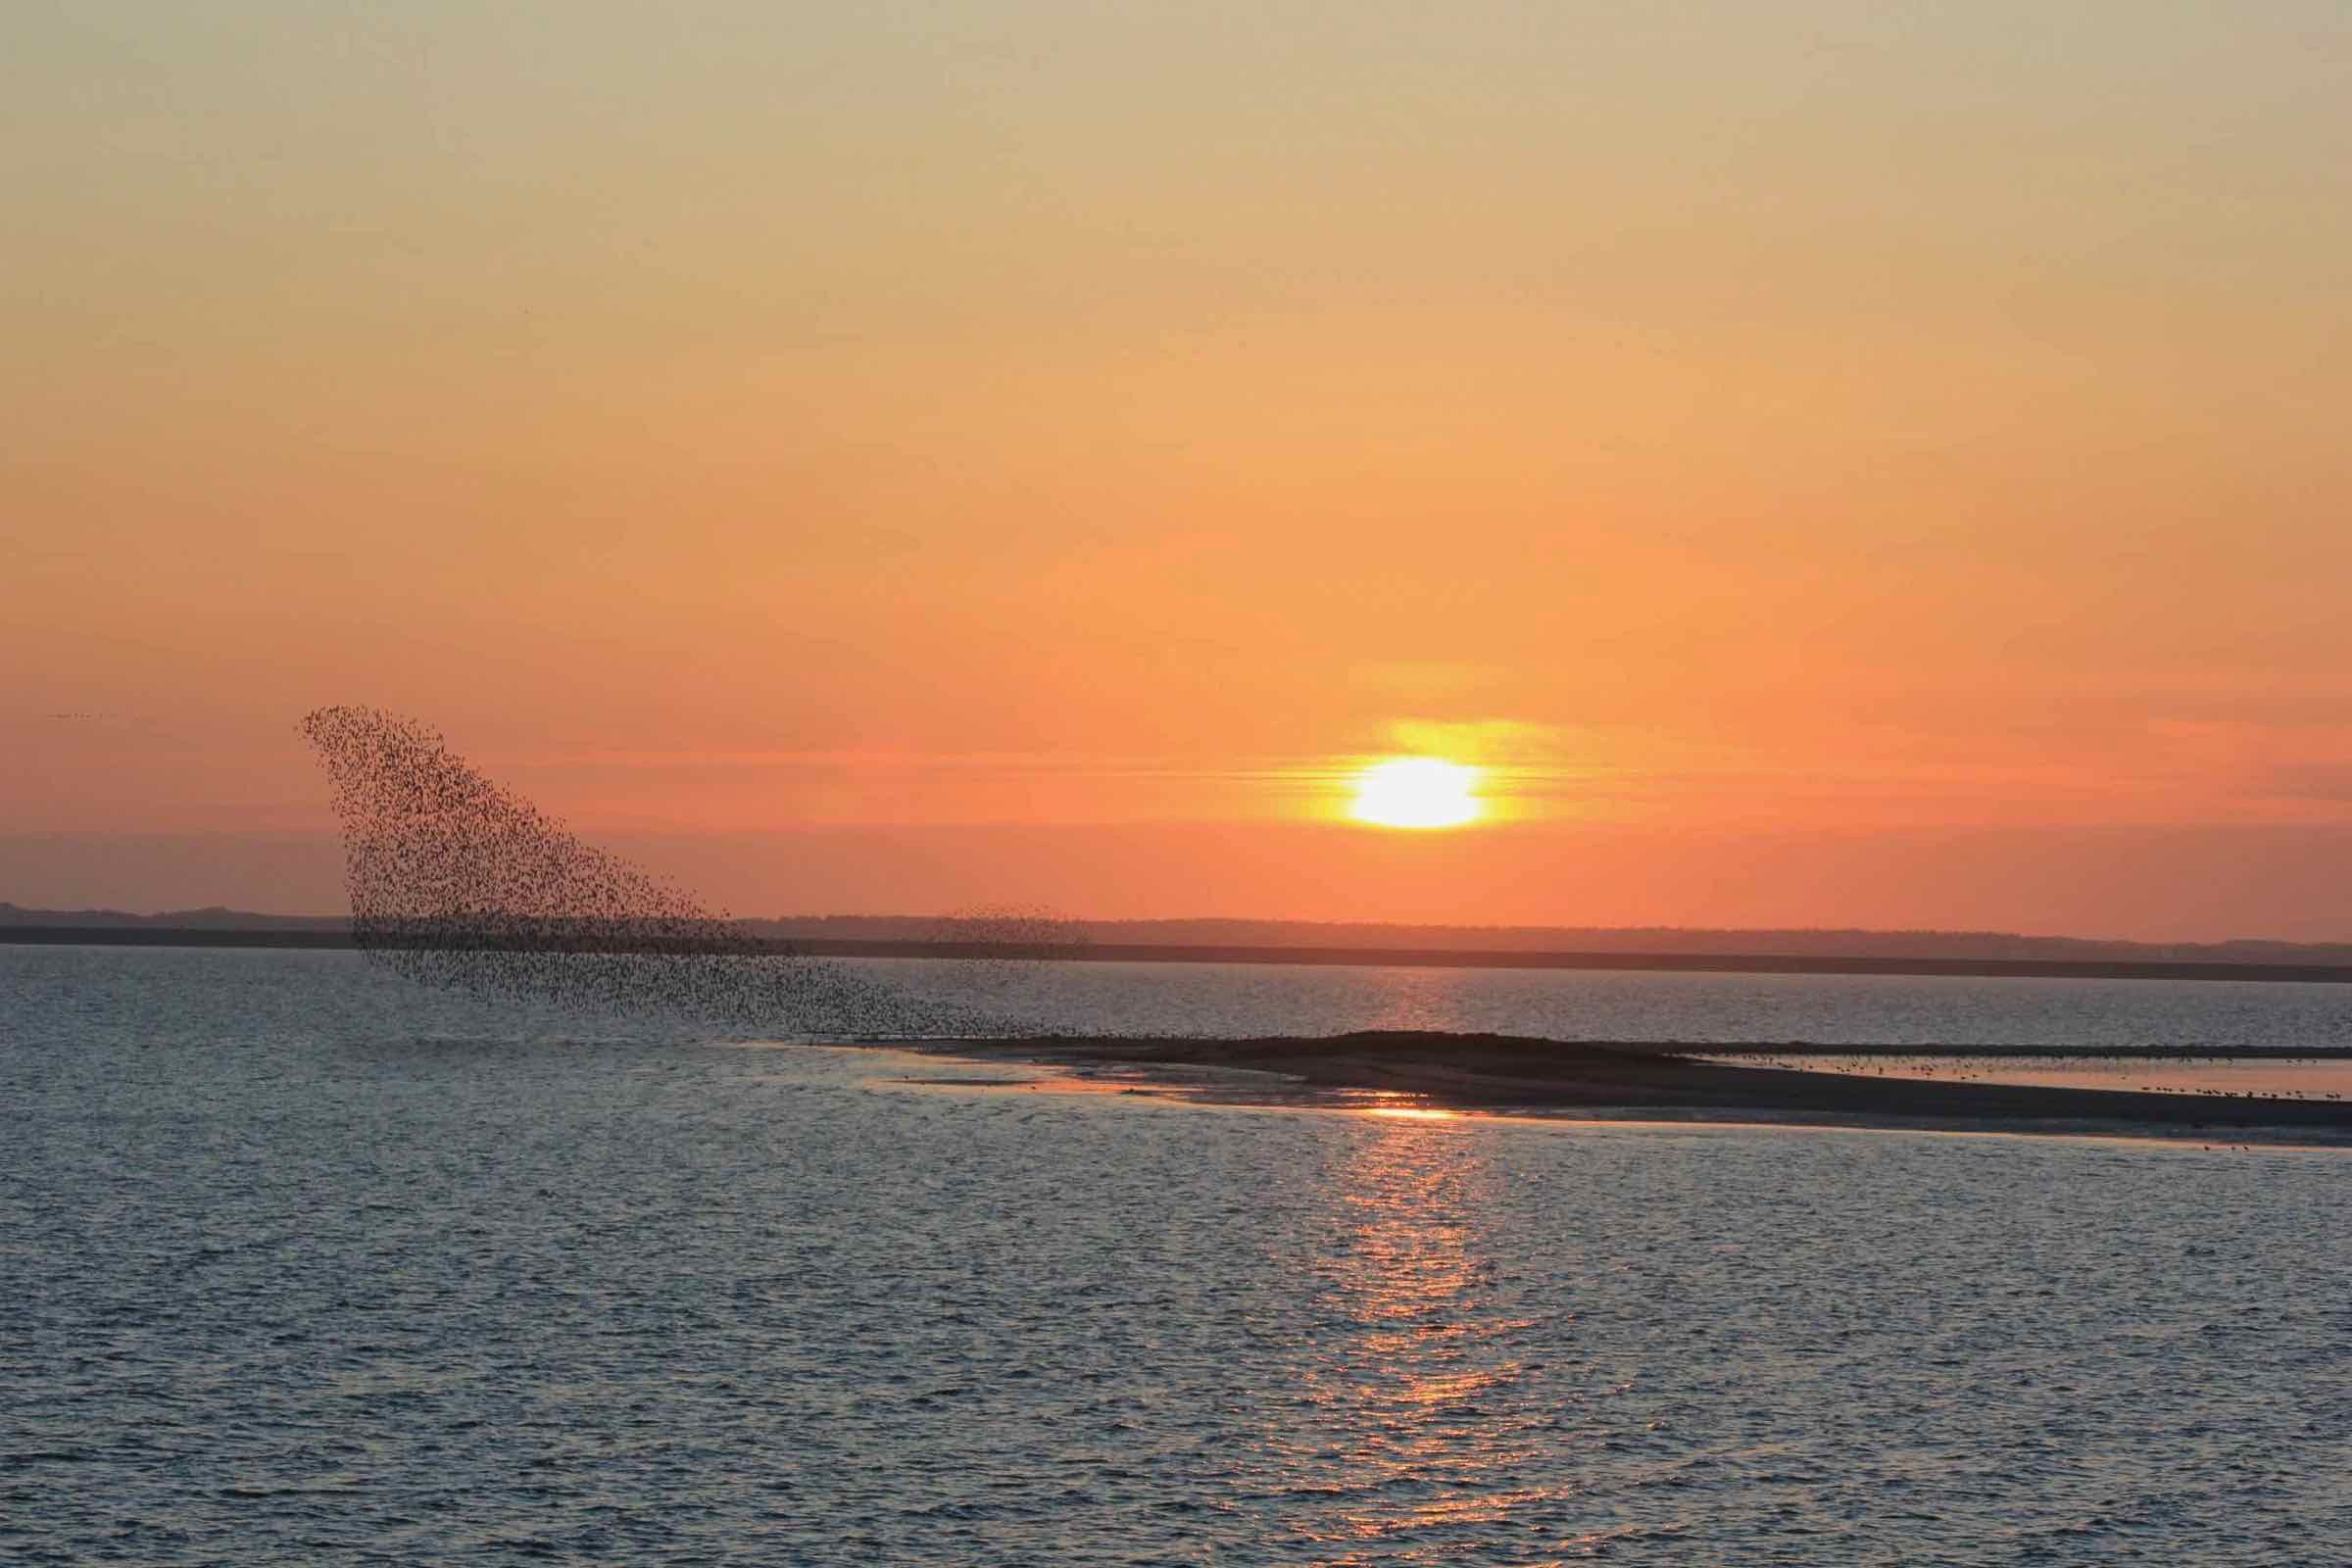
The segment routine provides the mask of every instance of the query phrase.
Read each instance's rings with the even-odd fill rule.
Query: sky
[[[36,906],[340,907],[332,817],[294,723],[317,705],[365,702],[426,720],[493,777],[741,913],[922,912],[1010,902],[1072,913],[1590,924],[1969,926],[2112,936],[2352,938],[2352,14],[2338,0],[1892,3],[1888,0],[859,4],[213,0],[203,6],[35,1],[13,10],[0,91],[0,899]],[[1484,769],[1481,823],[1413,833],[1348,819],[1351,773],[1386,756],[1443,757]]]

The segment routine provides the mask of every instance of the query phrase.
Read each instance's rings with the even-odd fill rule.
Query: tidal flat
[[[1911,1073],[1884,1076],[1721,1060],[1724,1045],[1646,1042],[1569,1042],[1511,1035],[1401,1030],[1221,1040],[1120,1037],[1050,1037],[926,1043],[924,1049],[982,1058],[1019,1060],[1060,1067],[1083,1079],[1210,1100],[1344,1103],[1364,1093],[1402,1097],[1435,1108],[1581,1115],[1628,1114],[1666,1120],[1759,1120],[1800,1124],[2107,1133],[2352,1144],[2352,1103],[2266,1096],[1939,1079]],[[2094,1054],[2118,1061],[2171,1058],[2179,1054],[2112,1049]],[[1900,1049],[1906,1061],[1922,1057],[1916,1047]]]

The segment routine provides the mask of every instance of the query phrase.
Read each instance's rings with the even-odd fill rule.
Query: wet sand
[[[1168,1085],[1201,1097],[1200,1071],[1233,1073],[1237,1099],[1288,1098],[1302,1103],[1343,1100],[1349,1091],[1408,1096],[1433,1108],[1573,1115],[1631,1114],[1652,1119],[1772,1121],[1795,1124],[2061,1132],[2125,1132],[2141,1135],[2352,1143],[2352,1102],[1873,1077],[1694,1059],[1699,1053],[1720,1056],[1723,1046],[1568,1043],[1513,1036],[1415,1032],[1367,1032],[1320,1038],[1203,1040],[1059,1037],[926,1042],[923,1049],[961,1056],[1057,1065],[1081,1076],[1114,1076],[1149,1085],[1156,1071],[1173,1070]],[[1274,1075],[1294,1086],[1286,1096],[1240,1089],[1242,1074]]]

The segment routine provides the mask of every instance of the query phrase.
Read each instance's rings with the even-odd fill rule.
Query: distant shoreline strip
[[[1117,944],[1092,943],[1010,947],[981,943],[810,938],[761,941],[760,952],[821,957],[1041,960],[1046,961],[1272,964],[1326,966],[1634,971],[2343,984],[2352,982],[2352,966],[2220,962],[1992,959],[1602,952]],[[72,945],[172,948],[351,950],[356,945],[347,931],[180,927],[27,926],[0,926],[0,945]],[[585,943],[580,951],[633,951]]]

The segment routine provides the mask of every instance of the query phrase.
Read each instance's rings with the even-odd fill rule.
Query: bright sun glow
[[[1480,773],[1474,768],[1433,758],[1400,758],[1376,762],[1358,775],[1350,814],[1358,821],[1386,827],[1423,829],[1460,826],[1478,819],[1482,806],[1474,790]]]

